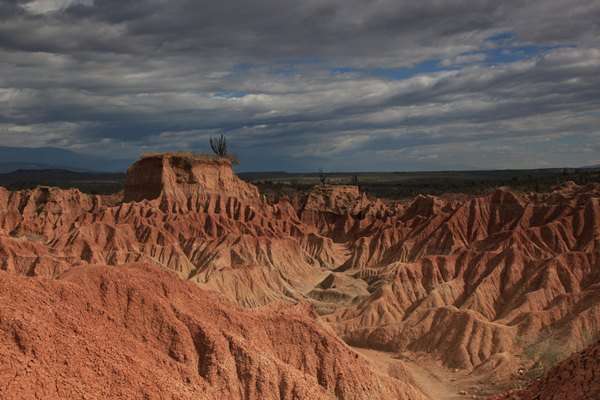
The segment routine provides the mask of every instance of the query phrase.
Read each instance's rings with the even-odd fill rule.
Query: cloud
[[[597,145],[600,102],[600,26],[600,4],[595,1],[551,0],[539,3],[516,1],[404,1],[312,0],[301,2],[262,0],[251,2],[224,0],[220,2],[143,0],[138,1],[10,0],[0,3],[0,59],[0,144],[49,145],[134,158],[140,151],[172,149],[205,150],[207,136],[224,131],[248,168],[279,169],[288,159],[292,168],[313,170],[317,163],[332,169],[382,169],[427,168],[462,165],[479,168],[579,164],[599,158],[597,152],[580,156],[573,148]],[[265,148],[273,149],[271,157],[263,157]]]
[[[34,0],[21,5],[27,11],[34,14],[43,14],[60,11],[63,11],[72,6],[78,5],[93,6],[93,0]]]

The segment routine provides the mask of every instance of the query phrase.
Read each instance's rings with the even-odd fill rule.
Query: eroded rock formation
[[[564,185],[549,194],[515,193],[505,187],[483,196],[443,197],[419,196],[409,202],[392,204],[369,198],[353,186],[319,186],[297,199],[268,202],[254,186],[237,179],[228,160],[173,154],[145,156],[129,169],[123,201],[50,187],[12,193],[0,188],[0,268],[6,271],[2,279],[33,285],[68,286],[75,269],[79,280],[90,265],[121,266],[133,262],[171,271],[205,290],[210,288],[239,306],[258,309],[252,312],[224,310],[222,315],[267,315],[279,307],[312,308],[317,314],[302,317],[303,323],[320,325],[317,335],[338,335],[348,344],[403,355],[427,356],[446,367],[500,380],[510,379],[515,370],[536,365],[560,342],[559,359],[592,343],[600,332],[600,185]],[[317,393],[337,396],[335,387],[317,371]],[[198,382],[209,391],[219,386],[199,372]],[[214,371],[225,382],[241,382],[242,378]],[[276,365],[255,363],[262,366],[253,373],[257,377]],[[274,390],[281,382],[255,378]],[[14,274],[35,277],[40,281],[19,280]],[[234,358],[231,365],[243,363],[251,355]],[[207,368],[213,361],[202,359],[197,368]],[[368,398],[367,391],[353,390],[361,396],[340,398]],[[255,397],[230,393],[232,399]],[[57,284],[42,278],[60,278]],[[311,337],[298,343],[310,343]]]
[[[0,394],[3,400],[46,399],[284,399],[361,399],[384,398],[410,400],[425,400],[419,391],[406,383],[373,372],[365,359],[355,353],[334,334],[320,325],[305,306],[285,307],[270,306],[257,311],[242,311],[219,296],[176,278],[173,274],[139,264],[118,267],[92,266],[73,268],[55,280],[31,279],[0,271]]]
[[[177,272],[181,277],[219,290],[245,306],[259,306],[280,298],[295,301],[303,297],[302,292],[315,284],[321,277],[319,272],[336,264],[338,260],[331,239],[318,234],[316,228],[302,223],[289,203],[269,204],[260,196],[256,188],[238,179],[233,173],[229,160],[194,158],[166,155],[144,158],[131,167],[128,174],[124,202],[115,206],[103,206],[101,197],[84,195],[76,190],[65,191],[46,188],[10,193],[4,190],[0,194],[0,261],[3,269],[30,275],[56,276],[72,266],[91,263],[117,265],[129,262],[148,262]]]
[[[351,247],[353,253],[344,267],[346,272],[369,283],[370,295],[351,305],[340,308],[327,317],[349,343],[392,351],[432,352],[449,367],[473,369],[484,365],[499,354],[517,354],[534,344],[542,348],[544,342],[567,343],[562,349],[564,356],[587,345],[600,331],[600,208],[599,187],[586,187],[569,186],[544,197],[517,195],[501,188],[487,196],[474,198],[458,203],[429,197],[419,197],[385,221],[378,220],[366,227]]]

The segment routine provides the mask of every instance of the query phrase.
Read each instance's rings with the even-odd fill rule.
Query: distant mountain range
[[[110,194],[118,192],[122,190],[125,179],[125,173],[95,172],[74,171],[61,169],[19,169],[6,173],[0,173],[0,186],[13,190],[31,189],[40,186],[47,186],[65,188],[77,188],[87,193],[104,194]]]
[[[16,162],[0,162],[0,174],[10,173],[19,170],[32,170],[53,169],[57,168],[60,169],[65,169],[61,167],[38,163]]]
[[[12,147],[0,146],[0,173],[6,173],[21,169],[66,169],[74,171],[125,172],[133,160],[129,159],[114,159],[78,153],[73,151],[58,148],[48,147],[29,148],[21,147]]]

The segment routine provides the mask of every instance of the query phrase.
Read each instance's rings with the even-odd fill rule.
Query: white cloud
[[[30,12],[34,14],[45,14],[64,10],[69,7],[75,5],[79,4],[87,6],[92,6],[95,0],[34,0],[24,4],[23,8]]]

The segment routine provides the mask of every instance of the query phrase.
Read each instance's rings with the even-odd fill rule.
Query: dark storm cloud
[[[278,168],[271,164],[250,163],[268,145],[296,168],[313,168],[313,163],[326,163],[333,168],[349,168],[348,159],[365,169],[387,168],[456,165],[455,158],[473,157],[471,165],[482,167],[562,165],[585,161],[569,141],[578,140],[590,150],[599,144],[597,130],[600,106],[600,3],[584,0],[510,1],[315,1],[294,2],[277,0],[243,1],[83,0],[1,0],[0,9],[0,144],[53,145],[85,151],[131,156],[147,149],[204,149],[207,136],[225,130],[237,151],[254,167]],[[424,60],[437,67],[429,70],[419,68]],[[600,154],[589,153],[588,160],[600,159]],[[375,72],[385,67],[388,76]]]

